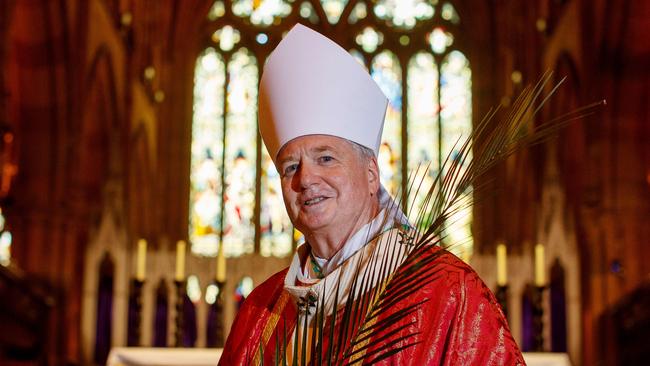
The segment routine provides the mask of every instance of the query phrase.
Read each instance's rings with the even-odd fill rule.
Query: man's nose
[[[294,190],[298,191],[302,191],[317,183],[318,179],[318,173],[317,168],[312,164],[308,162],[302,162],[299,166],[294,177]]]

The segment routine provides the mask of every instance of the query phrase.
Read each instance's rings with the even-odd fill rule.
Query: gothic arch
[[[82,90],[86,91],[79,101],[79,113],[78,126],[72,131],[75,148],[72,155],[74,161],[70,176],[71,193],[78,203],[75,207],[78,213],[86,216],[81,235],[79,235],[77,245],[84,259],[83,294],[82,304],[81,329],[83,336],[82,359],[86,362],[91,359],[89,353],[94,347],[95,334],[89,330],[95,325],[99,277],[98,269],[103,253],[108,253],[116,260],[114,289],[120,294],[124,291],[125,274],[128,270],[125,261],[127,257],[124,249],[125,237],[123,178],[125,147],[121,125],[122,117],[118,102],[118,96],[120,91],[116,89],[116,76],[111,52],[107,46],[102,45],[97,48],[81,82]],[[121,335],[120,326],[115,324],[120,319],[119,315],[114,317],[112,340],[119,340]],[[124,307],[122,296],[115,296],[114,303],[116,314],[122,314],[119,310]]]
[[[580,224],[577,209],[581,191],[581,180],[584,150],[584,130],[583,121],[579,119],[558,132],[558,138],[549,141],[544,147],[544,157],[540,165],[542,172],[540,179],[540,212],[538,238],[546,245],[550,258],[555,257],[564,267],[575,269],[567,272],[564,281],[568,293],[574,294],[567,299],[566,306],[569,321],[566,331],[567,348],[574,357],[579,357],[583,338],[581,315],[584,296],[579,296],[583,287],[584,267],[588,263],[585,256],[585,245],[580,232]],[[576,109],[581,105],[580,94],[580,79],[574,59],[569,52],[560,52],[555,62],[554,75],[556,83],[565,79],[548,107],[545,121]]]
[[[100,47],[97,51],[90,66],[88,75],[85,81],[83,90],[88,90],[81,103],[83,107],[80,120],[80,127],[74,132],[78,134],[74,140],[77,141],[74,157],[77,162],[77,169],[74,169],[71,180],[81,196],[88,205],[87,209],[91,214],[96,213],[101,209],[103,195],[104,183],[109,181],[111,177],[115,178],[122,175],[123,169],[124,156],[121,147],[124,146],[121,124],[122,114],[118,107],[114,68],[110,53],[106,47]]]
[[[580,167],[584,159],[585,142],[584,131],[584,124],[580,119],[572,123],[559,133],[557,161],[560,172],[563,178],[567,196],[567,204],[576,203],[572,200],[577,198],[581,190],[580,183]],[[581,104],[581,99],[579,93],[581,89],[579,74],[572,57],[567,53],[561,53],[556,62],[555,71],[556,79],[565,78],[564,82],[554,98],[554,102],[550,104],[551,108],[551,117],[559,115],[577,109]]]
[[[153,218],[151,214],[152,204],[152,192],[145,187],[151,187],[153,174],[152,169],[153,165],[149,155],[149,133],[144,122],[137,124],[135,131],[131,133],[129,144],[131,160],[128,164],[129,173],[129,177],[126,183],[128,191],[130,223],[133,234],[143,237],[150,237],[153,232]]]

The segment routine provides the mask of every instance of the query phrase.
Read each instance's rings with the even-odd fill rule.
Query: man
[[[280,174],[284,202],[292,222],[304,235],[305,243],[299,246],[290,267],[276,274],[252,292],[237,315],[220,361],[221,365],[292,363],[301,364],[345,364],[358,363],[470,365],[518,365],[524,362],[494,297],[470,267],[435,245],[418,245],[425,241],[409,223],[399,207],[381,185],[376,156],[379,148],[387,99],[367,73],[347,52],[325,37],[301,25],[296,25],[271,54],[264,69],[260,87],[260,132]]]

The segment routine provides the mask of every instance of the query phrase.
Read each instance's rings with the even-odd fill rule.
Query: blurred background
[[[221,347],[240,304],[253,288],[288,264],[299,237],[285,214],[277,174],[257,132],[257,87],[266,56],[297,21],[314,28],[346,48],[371,74],[390,100],[379,159],[383,184],[400,199],[410,170],[431,162],[430,179],[446,156],[454,157],[454,143],[496,106],[498,119],[504,117],[520,92],[548,70],[553,70],[552,82],[566,80],[533,121],[534,126],[589,103],[607,99],[607,105],[578,120],[547,141],[517,152],[486,174],[472,195],[477,204],[446,222],[447,246],[477,270],[505,308],[513,334],[524,351],[566,352],[574,365],[642,365],[650,357],[647,342],[650,335],[650,5],[646,0],[98,0],[2,0],[0,12],[0,364],[103,365],[112,346]],[[414,211],[422,203],[416,199],[408,201]]]

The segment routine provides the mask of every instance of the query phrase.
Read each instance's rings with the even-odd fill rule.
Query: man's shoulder
[[[386,243],[389,245],[399,245],[405,248],[420,248],[412,251],[413,255],[420,257],[423,263],[427,263],[427,266],[432,266],[442,271],[447,272],[462,274],[476,275],[473,269],[467,264],[449,251],[443,248],[438,244],[430,242],[423,245],[417,242],[422,239],[418,238],[419,234],[412,228],[406,225],[397,225],[385,231],[375,239],[381,243]]]
[[[252,291],[246,299],[242,307],[238,311],[229,335],[220,361],[220,365],[243,364],[248,356],[248,351],[257,348],[261,333],[264,328],[282,292],[287,269],[283,269],[266,280]]]

